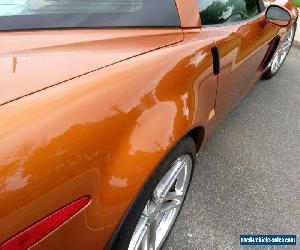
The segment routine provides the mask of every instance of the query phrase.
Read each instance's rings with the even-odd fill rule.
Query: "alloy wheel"
[[[192,157],[186,154],[178,157],[164,177],[160,180],[153,193],[151,198],[147,202],[142,214],[137,224],[129,245],[129,250],[155,250],[160,248],[170,232],[174,223],[183,204],[184,199],[186,195],[190,180],[193,164]]]
[[[278,48],[273,57],[269,65],[270,70],[271,68],[271,73],[274,74],[278,71],[281,66],[286,58],[290,49],[292,45],[295,31],[295,27],[292,27],[290,31],[287,34],[286,38],[279,44]]]

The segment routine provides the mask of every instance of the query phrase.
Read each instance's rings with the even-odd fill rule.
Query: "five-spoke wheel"
[[[133,236],[130,242],[129,249],[134,250],[143,249],[141,250],[152,249],[150,250],[159,249],[172,227],[176,219],[184,200],[190,180],[192,168],[192,158],[188,155],[182,155],[172,165],[170,169],[160,181],[154,191],[151,198],[147,202],[147,203],[135,229]]]

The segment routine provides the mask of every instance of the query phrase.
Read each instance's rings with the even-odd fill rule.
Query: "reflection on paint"
[[[166,149],[172,137],[173,128],[175,120],[177,109],[176,104],[172,102],[163,102],[159,104],[148,110],[143,112],[141,116],[138,119],[137,124],[130,138],[130,142],[131,146],[130,154],[133,155],[138,151],[152,153],[156,152],[162,149]],[[147,135],[146,140],[143,135]]]

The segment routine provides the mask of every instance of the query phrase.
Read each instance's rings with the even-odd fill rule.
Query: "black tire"
[[[280,70],[280,69],[284,63],[289,53],[292,46],[289,49],[288,53],[286,57],[276,72],[272,72],[271,67],[270,67],[265,71],[261,77],[261,79],[266,80],[273,78]],[[291,27],[295,29],[294,35],[292,40],[294,41],[295,36],[297,28],[297,23],[295,22],[293,26]],[[275,54],[277,50],[277,48],[274,53]],[[280,46],[280,45],[281,44],[277,45]]]
[[[153,192],[159,182],[162,178],[168,171],[173,163],[179,156],[187,154],[191,156],[193,163],[193,168],[196,160],[196,146],[194,141],[191,137],[187,136],[180,141],[169,153],[162,161],[156,169],[148,180],[136,199],[132,205],[123,222],[120,228],[116,237],[111,243],[108,249],[115,249],[117,250],[128,249],[130,242],[136,226],[142,214],[144,208],[148,200],[150,199]],[[192,179],[193,171],[192,169],[191,177]],[[189,184],[189,186],[191,182],[191,178]]]

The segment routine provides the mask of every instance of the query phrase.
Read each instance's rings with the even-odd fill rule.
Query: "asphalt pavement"
[[[239,234],[298,234],[297,247],[292,249],[300,249],[300,49],[292,48],[289,57],[275,78],[267,81],[259,81],[229,116],[221,127],[214,134],[205,145],[198,157],[193,179],[186,202],[175,226],[168,240],[165,245],[164,249],[242,249],[239,245]],[[283,247],[276,247],[270,249],[283,249]],[[261,249],[269,249],[265,247]]]

